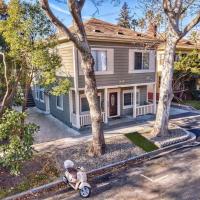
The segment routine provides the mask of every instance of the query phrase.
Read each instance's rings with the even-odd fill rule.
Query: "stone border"
[[[185,145],[195,141],[196,140],[196,136],[192,133],[185,130],[184,130],[189,136],[189,137],[186,141],[182,141],[178,143],[170,145],[171,146],[164,147],[160,149],[134,157],[115,163],[96,169],[95,169],[88,172],[87,171],[88,179],[92,179],[95,176],[99,176],[107,174],[112,172],[116,170],[118,171],[131,165],[141,164],[145,161],[161,156],[165,155],[173,151],[177,150],[181,148],[185,148],[182,146]],[[62,179],[58,179],[58,180],[48,184],[37,187],[21,193],[5,198],[3,199],[6,200],[21,200],[28,199],[32,197],[39,199],[36,197],[47,192],[50,192],[55,190],[58,189],[66,187],[67,186],[63,183]]]

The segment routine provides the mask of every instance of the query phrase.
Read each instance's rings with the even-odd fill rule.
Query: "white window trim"
[[[108,63],[108,49],[114,49],[112,48],[91,48],[91,52],[93,50],[106,51],[107,53],[107,58],[106,56],[107,62],[107,70],[105,71],[94,71],[95,75],[99,75],[110,74],[114,74],[114,66],[109,66]],[[79,67],[79,75],[84,75],[83,71],[82,70],[80,65]],[[114,58],[114,55],[113,56]]]
[[[60,95],[59,98],[60,96],[62,100],[61,103],[62,106],[61,107],[57,105],[57,100],[58,96],[57,96],[56,97],[56,106],[58,110],[62,110],[63,112],[63,95]]]
[[[133,97],[133,92],[134,94],[133,90],[123,90],[123,109],[126,109],[133,108],[133,102],[134,98]],[[125,107],[124,102],[124,94],[126,94],[127,93],[131,93],[131,99],[132,97],[131,101],[132,105],[126,105]],[[139,103],[140,101],[140,91],[141,90],[137,89],[136,93],[139,93]],[[141,104],[136,104],[138,106]],[[136,100],[137,102],[137,98],[136,96]]]
[[[155,72],[155,70],[151,69],[150,56],[151,56],[150,54],[151,50],[141,50],[133,49],[129,49],[129,73],[148,73]],[[137,69],[136,71],[135,66],[135,52],[141,52],[142,54],[142,64],[143,62],[143,53],[144,53],[148,52],[149,54],[149,69]],[[131,56],[130,54],[132,53],[133,55]],[[131,50],[133,51],[130,51]]]
[[[39,100],[39,92],[38,94],[39,90],[38,88],[35,84],[35,99],[38,100]]]
[[[82,112],[82,103],[81,99],[84,98],[88,99],[87,98],[85,94],[80,94],[80,114],[89,114],[90,112],[91,111],[86,111]],[[102,93],[99,92],[98,95],[99,97],[100,95],[100,110],[101,108],[102,95],[101,97]]]
[[[39,101],[43,103],[45,102],[44,90],[45,89],[41,88],[39,90]],[[40,92],[42,92],[43,99],[40,98]]]

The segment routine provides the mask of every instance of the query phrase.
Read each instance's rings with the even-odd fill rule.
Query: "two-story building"
[[[144,115],[156,112],[156,48],[158,41],[154,35],[135,32],[129,29],[122,28],[122,27],[93,18],[84,23],[89,43],[91,47],[92,53],[95,60],[95,71],[99,101],[104,123],[108,124],[114,118],[135,118],[140,115]],[[51,114],[68,125],[78,129],[91,124],[88,103],[84,91],[85,84],[84,77],[81,67],[81,61],[79,53],[74,44],[65,37],[60,34],[59,41],[57,48],[62,60],[62,67],[58,72],[58,76],[63,77],[70,75],[72,82],[72,87],[67,95],[57,96],[47,95],[43,90],[36,86],[33,93],[34,94],[35,102],[37,107]],[[153,88],[153,101],[149,101],[148,96],[148,88]]]

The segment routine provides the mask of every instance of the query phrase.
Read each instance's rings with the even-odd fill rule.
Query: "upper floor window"
[[[135,56],[134,69],[137,70],[149,69],[149,52],[135,52],[135,55],[134,58]]]
[[[155,64],[156,58],[155,50],[145,50],[129,49],[129,73],[140,73],[155,72],[156,68],[156,62]]]
[[[105,50],[92,50],[92,53],[95,63],[94,67],[95,71],[107,71],[107,51]]]

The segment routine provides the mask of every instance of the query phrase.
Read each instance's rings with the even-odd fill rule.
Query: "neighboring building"
[[[194,76],[193,78],[189,80],[185,80],[185,83],[181,85],[181,88],[177,87],[174,87],[174,95],[178,97],[183,92],[181,91],[185,91],[184,98],[188,98],[190,99],[192,98],[191,93],[191,91],[196,90],[200,90],[200,77]],[[190,53],[194,50],[198,50],[200,53],[200,45],[192,42],[192,41],[184,39],[183,39],[179,41],[176,47],[176,54],[174,60],[177,61],[178,61],[180,56],[185,56]],[[159,92],[161,76],[162,67],[164,62],[164,54],[165,44],[164,42],[158,46],[157,51],[157,92]],[[158,93],[157,96],[158,98]]]
[[[109,123],[113,118],[128,117],[135,118],[138,116],[156,112],[156,47],[158,44],[158,39],[156,39],[155,35],[148,32],[148,34],[142,34],[96,19],[91,19],[84,23],[87,35],[95,61],[95,70],[98,93],[99,101],[102,113],[104,123]],[[57,47],[62,59],[63,64],[62,69],[59,69],[58,76],[65,77],[67,73],[72,78],[72,87],[68,95],[59,96],[57,97],[46,94],[42,88],[36,87],[34,89],[35,102],[37,107],[51,114],[68,125],[73,127],[79,129],[91,123],[90,118],[88,102],[84,93],[85,82],[83,73],[81,69],[81,61],[78,51],[72,42],[68,41],[66,37],[59,36],[59,40],[60,44]],[[149,102],[148,95],[148,91],[151,86],[153,89],[153,101]]]

